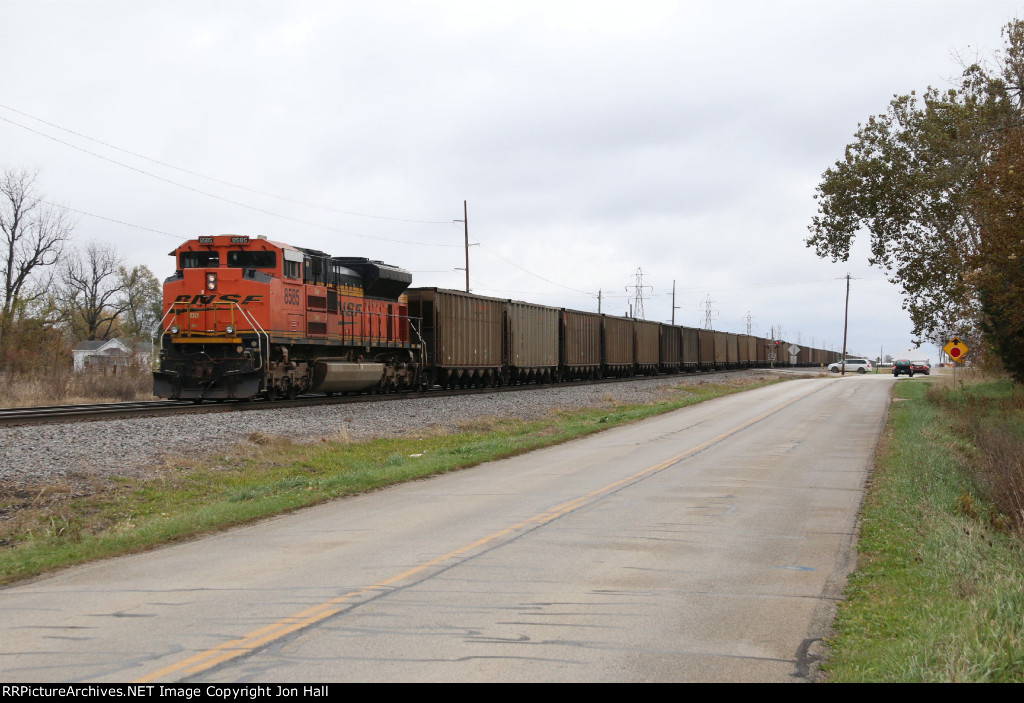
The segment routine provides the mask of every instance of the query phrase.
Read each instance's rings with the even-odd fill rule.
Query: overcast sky
[[[77,212],[76,244],[110,242],[131,265],[146,264],[161,280],[174,271],[169,252],[185,239],[218,232],[254,235],[330,253],[381,259],[413,271],[414,285],[464,288],[463,201],[468,200],[471,290],[480,294],[590,310],[622,315],[629,310],[641,270],[646,319],[670,321],[672,281],[676,283],[676,324],[703,326],[709,309],[713,328],[732,332],[779,333],[791,341],[841,349],[846,273],[852,274],[849,341],[850,354],[886,355],[910,346],[911,326],[897,289],[867,263],[864,241],[847,264],[820,260],[804,244],[821,173],[841,157],[859,122],[885,110],[892,95],[947,84],[962,57],[989,56],[1001,47],[1000,29],[1022,13],[1020,3],[997,0],[921,1],[579,2],[344,2],[1,1],[0,168],[37,170],[39,192]]]

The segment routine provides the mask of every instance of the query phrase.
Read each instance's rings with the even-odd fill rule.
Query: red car
[[[922,373],[926,375],[930,375],[930,364],[926,361],[911,361],[911,365],[912,375],[915,373]]]

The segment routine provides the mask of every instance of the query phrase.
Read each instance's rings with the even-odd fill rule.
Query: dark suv
[[[894,377],[898,377],[901,374],[905,374],[913,377],[915,372],[911,361],[907,359],[899,359],[894,362],[893,369],[893,373]]]

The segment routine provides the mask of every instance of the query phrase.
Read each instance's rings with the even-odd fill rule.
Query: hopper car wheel
[[[267,390],[263,393],[267,401],[272,402],[276,401],[278,397],[278,394],[275,388],[267,388]]]
[[[289,400],[295,400],[298,394],[298,389],[297,385],[292,383],[293,384],[289,384],[286,390],[286,395]]]

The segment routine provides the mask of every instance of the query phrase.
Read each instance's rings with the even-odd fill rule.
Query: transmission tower
[[[632,306],[632,315],[634,318],[645,319],[644,308],[644,288],[653,290],[653,286],[644,286],[643,279],[644,272],[638,267],[635,276],[635,282],[633,286],[627,286],[625,290],[629,292],[632,287],[634,294]]]
[[[752,334],[752,316],[749,310],[748,311],[745,318],[746,326],[746,333],[748,336]]]
[[[705,319],[704,328],[709,330],[712,329],[711,325],[712,319],[717,318],[717,310],[712,308],[714,302],[709,293],[703,303],[705,310]]]

